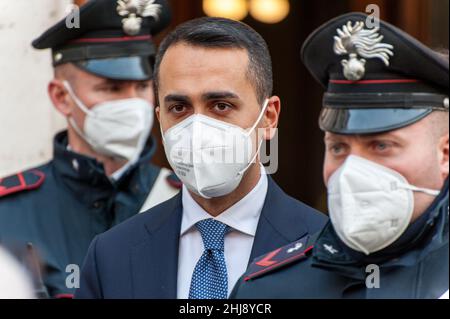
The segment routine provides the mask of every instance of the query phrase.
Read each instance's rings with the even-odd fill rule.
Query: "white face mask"
[[[328,202],[331,221],[338,236],[346,245],[354,250],[365,253],[367,255],[381,250],[389,246],[401,236],[410,224],[414,208],[414,202],[413,191],[420,192],[433,196],[439,195],[440,191],[419,188],[409,184],[405,177],[393,170],[360,157],[351,155],[344,163],[331,177],[328,184]]]
[[[96,153],[131,162],[137,161],[143,149],[152,129],[154,117],[154,107],[147,101],[143,99],[135,98],[111,101],[98,104],[89,110],[84,104],[74,93],[69,83],[64,80],[64,85],[75,102],[78,108],[82,110],[86,115],[83,131],[80,129],[72,117],[69,120],[70,124],[77,132],[92,148]]]
[[[194,114],[175,126],[169,129],[163,136],[166,155],[170,164],[179,178],[189,190],[207,199],[224,196],[235,190],[240,183],[245,172],[255,160],[263,141],[259,142],[256,152],[253,151],[252,133],[261,120],[270,101],[267,99],[257,120],[251,129],[245,130],[240,127],[199,114]]]

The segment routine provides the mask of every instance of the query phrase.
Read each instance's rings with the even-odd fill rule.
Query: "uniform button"
[[[54,61],[57,62],[61,61],[63,57],[63,54],[61,53],[56,53],[54,56]]]
[[[79,164],[77,160],[75,159],[72,160],[72,165],[74,169],[74,170],[78,172],[79,170]]]

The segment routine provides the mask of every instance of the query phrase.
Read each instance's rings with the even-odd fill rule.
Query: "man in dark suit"
[[[202,18],[182,24],[164,40],[157,56],[155,68],[155,81],[159,102],[156,111],[161,127],[167,157],[175,172],[184,184],[181,194],[97,237],[91,245],[82,273],[81,286],[75,297],[82,298],[158,298],[223,299],[227,297],[235,283],[255,257],[320,230],[326,221],[325,216],[285,194],[266,173],[258,154],[263,141],[272,140],[278,123],[281,105],[279,97],[272,96],[273,82],[271,59],[267,45],[260,35],[248,26],[239,22],[216,18]]]

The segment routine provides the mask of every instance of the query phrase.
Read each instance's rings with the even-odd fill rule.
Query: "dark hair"
[[[258,33],[249,26],[243,23],[232,20],[221,18],[213,18],[208,17],[191,20],[180,25],[164,39],[159,48],[156,58],[154,71],[155,89],[157,93],[159,82],[159,76],[160,66],[163,58],[168,49],[175,44],[182,43],[205,48],[228,48],[245,49],[248,53],[249,60],[248,75],[255,89],[259,102],[262,104],[265,99],[272,95],[273,87],[273,78],[271,56],[266,42]]]

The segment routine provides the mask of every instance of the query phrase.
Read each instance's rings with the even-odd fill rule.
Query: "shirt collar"
[[[266,198],[268,187],[268,179],[264,168],[261,164],[261,176],[256,186],[243,198],[214,219],[223,223],[235,230],[254,237],[255,235],[260,215]],[[183,184],[182,195],[183,213],[181,229],[181,236],[188,232],[195,224],[203,220],[214,218],[204,210],[193,198],[187,189]]]

